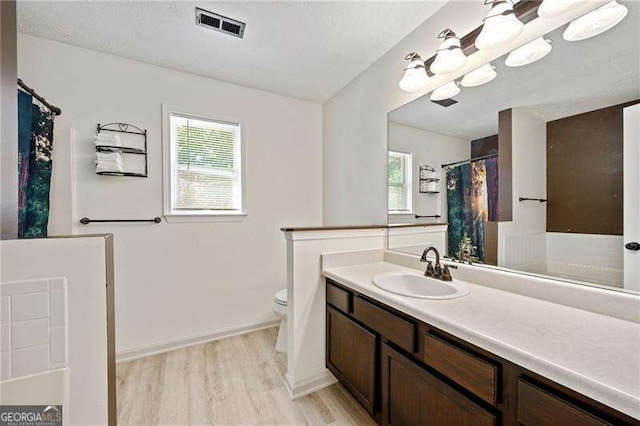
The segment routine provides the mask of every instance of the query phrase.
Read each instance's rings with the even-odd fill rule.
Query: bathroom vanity
[[[370,281],[376,274],[410,270],[404,267],[386,262],[325,268],[323,273],[326,278],[326,362],[328,368],[379,424],[438,425],[609,425],[638,425],[638,377],[624,377],[637,375],[637,355],[623,349],[616,355],[610,346],[626,333],[631,339],[637,334],[638,324],[570,307],[469,283],[471,294],[462,298],[447,300],[422,300],[392,294],[375,287]],[[521,365],[535,367],[535,372]]]

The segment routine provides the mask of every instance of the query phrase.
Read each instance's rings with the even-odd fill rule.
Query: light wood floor
[[[298,424],[321,425],[371,425],[376,424],[342,386],[337,384],[305,397],[291,401],[282,379],[286,370],[286,355],[277,353],[274,348],[277,331],[276,327],[123,363],[117,364],[118,425],[157,424],[184,425],[206,424],[227,425],[268,424],[289,425]]]

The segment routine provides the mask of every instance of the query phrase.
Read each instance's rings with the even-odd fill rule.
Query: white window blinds
[[[172,191],[171,208],[176,211],[242,211],[241,153],[240,132],[239,124],[222,122],[185,116],[172,113],[170,117],[171,145],[171,187]]]

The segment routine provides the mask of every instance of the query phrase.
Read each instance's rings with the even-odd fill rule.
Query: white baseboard
[[[285,386],[292,399],[296,399],[320,390],[333,384],[338,381],[332,373],[326,368],[323,373],[305,380],[298,381],[294,383],[289,374],[286,374],[284,380]]]
[[[219,330],[210,333],[172,340],[160,343],[152,344],[116,352],[116,362],[121,362],[128,361],[191,346],[251,332],[271,327],[279,324],[280,319],[274,319],[268,321],[255,324]]]

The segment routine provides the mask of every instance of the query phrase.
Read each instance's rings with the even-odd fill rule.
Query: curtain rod
[[[49,103],[41,96],[35,92],[35,90],[26,85],[20,78],[17,81],[18,86],[19,86],[34,97],[50,110],[57,116],[61,115],[62,112],[60,108],[54,106]]]
[[[484,156],[478,157],[472,159],[455,162],[447,164],[442,164],[441,166],[442,168],[464,164],[489,158],[496,157],[498,156],[497,152],[496,154],[492,154]]]

